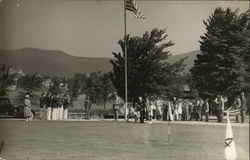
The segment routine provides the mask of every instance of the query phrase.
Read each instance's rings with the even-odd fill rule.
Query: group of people
[[[234,111],[238,110],[238,113],[234,114],[236,117],[236,122],[239,122],[239,116],[241,123],[244,123],[246,114],[247,106],[247,102],[243,91],[240,94],[236,96],[233,103],[229,107],[227,97],[219,94],[214,98],[208,98],[202,99],[201,97],[197,97],[194,99],[185,99],[174,97],[170,100],[164,100],[160,98],[154,99],[150,99],[145,97],[139,96],[137,102],[124,104],[120,97],[116,95],[113,102],[114,118],[117,122],[120,110],[123,109],[125,120],[129,120],[129,118],[134,117],[136,123],[137,122],[144,123],[145,118],[150,123],[152,123],[152,119],[168,121],[190,121],[192,120],[201,121],[205,120],[207,123],[209,120],[209,116],[213,114],[218,118],[218,122],[223,122],[226,111]],[[70,102],[69,94],[53,94],[49,92],[45,95],[43,92],[40,97],[40,116],[41,120],[66,120],[68,116],[68,110]],[[31,104],[28,93],[24,100],[24,116],[26,119],[26,121],[31,121],[33,117],[33,114],[31,110]],[[85,118],[89,119],[91,103],[89,96],[86,96],[84,105],[85,109]]]
[[[66,120],[68,115],[68,108],[70,103],[70,99],[68,94],[53,94],[50,92],[49,91],[46,95],[43,93],[41,94],[40,101],[40,118],[43,120]]]
[[[53,94],[50,92],[49,92],[45,95],[46,94],[42,93],[39,100],[40,102],[40,119],[43,120],[66,120],[68,115],[68,108],[70,103],[70,99],[68,94]],[[24,117],[26,120],[27,121],[32,121],[33,117],[33,112],[32,114],[31,106],[30,95],[28,94],[26,94],[24,100]]]
[[[118,113],[121,108],[124,110],[125,120],[127,120],[132,117],[134,117],[136,123],[140,119],[140,123],[144,123],[144,119],[145,119],[152,123],[152,119],[162,120],[169,121],[189,121],[193,120],[200,121],[204,121],[209,122],[209,116],[213,114],[218,118],[218,122],[223,122],[224,116],[228,110],[233,110],[237,109],[240,110],[239,114],[236,114],[236,122],[239,122],[239,115],[241,118],[241,123],[244,123],[247,107],[246,103],[246,99],[243,92],[241,92],[240,95],[237,95],[233,103],[233,105],[229,106],[227,97],[220,94],[213,98],[208,98],[202,99],[201,97],[197,97],[194,99],[184,99],[173,97],[172,100],[164,100],[160,98],[153,100],[149,100],[148,98],[140,96],[137,101],[133,103],[129,103],[126,105],[122,103],[121,99],[117,95],[113,104],[114,114],[114,118],[116,122],[118,119]]]

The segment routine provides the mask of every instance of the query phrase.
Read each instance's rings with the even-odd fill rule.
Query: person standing
[[[233,107],[229,109],[240,109],[240,110],[241,111],[241,106],[242,106],[241,101],[241,99],[239,95],[238,94],[235,98],[233,105]],[[236,115],[236,121],[238,124],[239,120],[239,115]],[[240,114],[242,113],[240,112]]]
[[[178,111],[178,99],[175,97],[173,97],[172,108],[173,119],[176,120],[180,119],[179,118]]]
[[[218,115],[220,118],[219,117],[219,122],[223,123],[224,119],[224,115],[225,103],[227,101],[225,97],[224,99],[222,95],[219,95],[217,98],[216,104],[217,102],[218,106]]]
[[[196,99],[193,99],[189,101],[189,116],[190,114],[189,118],[190,116],[189,121],[190,121],[194,119],[197,120],[197,113],[196,109],[197,111],[196,103]]]
[[[132,110],[131,110],[133,114],[134,112],[135,123],[139,122],[138,121],[139,118],[140,120],[140,107],[137,102],[136,102],[134,106],[133,108],[132,106]]]
[[[160,120],[162,116],[163,102],[159,97],[158,100],[156,102],[156,119],[159,120]]]
[[[66,120],[67,120],[68,116],[68,109],[70,102],[70,101],[69,97],[66,93],[63,98],[63,119]]]
[[[127,102],[128,103],[124,103],[123,105],[124,111],[124,120],[128,122],[129,122],[130,116],[130,110],[131,104]]]
[[[52,115],[52,96],[51,92],[48,92],[46,97],[46,101],[47,113],[47,120],[49,120],[50,122]]]
[[[121,98],[116,94],[115,93],[115,98],[113,102],[113,106],[114,116],[114,120],[117,121],[118,121],[119,115],[119,110],[122,103],[121,102]]]
[[[182,101],[179,97],[177,104],[178,120],[182,120]]]
[[[241,111],[240,109],[241,119],[241,123],[244,123],[245,119],[246,111],[247,109],[246,104],[247,102],[245,97],[244,92],[241,92],[240,96],[241,102],[241,109],[240,107]]]
[[[59,96],[57,95],[53,95],[52,98],[52,120],[57,120],[58,112],[58,100]]]
[[[138,105],[140,112],[140,123],[144,123],[144,118],[146,105],[145,102],[141,96],[140,96],[138,101]]]
[[[146,98],[146,103],[145,101],[146,109],[145,113],[146,115],[146,120],[149,121],[149,112],[148,114],[149,110],[148,110],[150,107],[150,102],[148,98]]]
[[[163,119],[162,117],[163,121],[167,121],[168,117],[168,103],[167,105],[168,101],[166,100],[164,100],[163,103],[163,111],[162,115]]]
[[[165,102],[168,104],[166,104],[167,110],[167,120],[169,121],[173,121],[172,107],[173,103],[172,105],[170,101]]]
[[[87,95],[85,99],[84,105],[85,109],[85,119],[88,120],[89,120],[89,115],[90,117],[89,113],[90,115],[90,109],[92,104],[91,103],[90,97]]]
[[[199,97],[196,97],[194,101],[193,112],[193,119],[194,117],[196,121],[198,121],[200,117],[199,118],[199,113],[200,101]]]
[[[156,103],[154,99],[153,104],[154,102],[153,108],[154,106],[153,111],[153,117],[151,118],[156,119]]]
[[[174,120],[176,115],[175,114],[175,109],[177,102],[177,98],[175,97],[173,97],[173,101],[171,103],[171,112],[173,116],[173,120]]]
[[[220,109],[219,103],[220,95],[217,95],[214,100],[214,103],[215,113],[219,123],[220,121],[221,123]]]
[[[182,118],[183,121],[187,121],[189,118],[188,114],[189,116],[189,103],[188,105],[187,100],[184,100],[182,108],[183,108],[182,111],[183,111]]]
[[[46,97],[45,99],[44,93],[42,93],[39,99],[40,103],[40,118],[41,120],[45,120],[46,119],[46,115],[45,117],[46,113],[46,102],[45,104]]]
[[[58,120],[62,120],[63,118],[63,109],[64,111],[63,106],[63,96],[64,95],[60,94],[58,100],[58,114],[57,118]]]
[[[204,103],[204,101],[200,96],[199,99],[199,104],[197,104],[197,108],[198,116],[200,121],[203,121],[202,111]]]
[[[31,111],[31,104],[28,93],[26,96],[25,94],[24,105],[24,116],[27,122],[28,121],[32,121],[33,115],[33,113]]]
[[[209,120],[209,100],[210,99],[206,98],[203,106],[203,112],[205,116],[205,121],[208,122]]]

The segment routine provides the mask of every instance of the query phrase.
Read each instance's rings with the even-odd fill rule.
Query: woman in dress
[[[178,119],[178,120],[182,120],[182,100],[180,99],[178,99],[177,105]]]
[[[24,117],[26,120],[27,121],[32,121],[33,115],[33,113],[31,111],[31,104],[28,93],[26,96],[25,94],[24,105]]]
[[[162,114],[163,102],[159,97],[158,100],[156,102],[156,119],[159,120],[162,118]]]

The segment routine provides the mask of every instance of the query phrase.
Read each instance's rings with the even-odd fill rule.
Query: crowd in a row
[[[239,115],[241,118],[241,122],[244,123],[247,108],[246,103],[246,99],[243,92],[241,92],[240,95],[237,95],[232,105],[229,106],[227,97],[222,95],[217,95],[214,99],[208,98],[202,99],[201,97],[197,97],[194,99],[184,99],[173,97],[173,100],[164,100],[159,98],[155,100],[150,100],[145,97],[143,98],[139,96],[138,101],[133,104],[129,104],[126,106],[122,103],[121,99],[117,96],[116,97],[113,105],[115,121],[119,120],[118,119],[118,113],[121,107],[122,108],[127,121],[130,117],[134,117],[136,123],[140,118],[140,123],[144,123],[144,119],[145,119],[152,123],[152,119],[174,121],[188,121],[192,120],[201,121],[205,120],[207,123],[209,120],[209,116],[212,114],[216,116],[219,122],[223,122],[225,111],[233,110],[238,109],[240,113],[235,114],[237,123],[239,120]]]
[[[224,121],[225,110],[233,110],[238,109],[240,113],[235,114],[237,123],[239,120],[239,115],[241,118],[241,122],[244,124],[247,107],[246,103],[246,99],[243,92],[235,97],[233,104],[229,107],[227,97],[221,95],[217,95],[214,99],[208,98],[202,99],[201,97],[197,97],[194,99],[185,99],[174,97],[170,100],[163,99],[159,98],[155,99],[150,99],[146,97],[139,97],[137,101],[133,103],[129,103],[126,105],[122,102],[121,98],[116,95],[113,102],[114,118],[117,122],[119,113],[122,109],[126,121],[133,117],[136,122],[144,123],[145,118],[150,123],[152,123],[152,119],[170,121],[188,121],[192,120],[201,121],[205,120],[207,123],[209,120],[209,116],[213,114],[217,117],[219,123]],[[46,95],[42,92],[40,99],[40,116],[41,120],[66,120],[68,116],[68,110],[70,102],[70,98],[68,94],[53,94],[49,91]],[[28,94],[26,94],[24,102],[24,116],[26,119],[26,121],[31,121],[32,118],[31,105]],[[86,96],[84,104],[85,112],[85,118],[88,119],[90,118],[90,113],[91,101],[89,97],[90,96]]]
[[[68,115],[68,108],[70,103],[70,99],[68,94],[53,94],[50,92],[49,91],[46,95],[43,93],[41,94],[40,101],[40,118],[43,120],[66,120]],[[32,115],[31,108],[31,104],[28,93],[25,97],[24,104],[24,116],[26,119],[26,121],[31,121],[33,116]]]

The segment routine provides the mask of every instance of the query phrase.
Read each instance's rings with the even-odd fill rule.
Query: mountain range
[[[0,64],[6,64],[14,66],[14,68],[18,70],[21,69],[25,73],[31,74],[34,73],[39,73],[43,75],[53,76],[54,75],[63,75],[67,77],[73,76],[76,73],[88,73],[100,71],[105,73],[112,70],[112,66],[110,62],[111,58],[101,58],[79,57],[73,56],[62,51],[56,50],[45,50],[33,48],[22,48],[24,49],[12,50],[6,50],[0,49]],[[176,55],[174,56],[170,56],[168,60],[171,63],[177,61],[181,58],[188,57],[188,59],[184,62],[187,64],[185,72],[189,72],[189,69],[192,68],[194,60],[196,56],[201,51],[193,51],[188,53]]]

